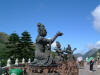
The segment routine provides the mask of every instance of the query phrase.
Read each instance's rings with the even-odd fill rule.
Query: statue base
[[[39,57],[34,59],[34,61],[29,65],[32,66],[41,66],[39,67],[44,66],[57,66],[56,62],[52,56],[50,55],[46,56],[47,54],[45,52],[45,56],[44,54],[41,58]]]
[[[58,62],[56,66],[51,65],[53,66],[33,66],[29,65],[27,68],[27,73],[29,73],[29,75],[37,75],[35,74],[42,75],[79,75],[79,70],[75,61],[69,61],[67,62],[59,63]]]

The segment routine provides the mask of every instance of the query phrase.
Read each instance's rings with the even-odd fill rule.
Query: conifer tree
[[[15,59],[20,57],[20,49],[19,45],[20,43],[20,39],[18,35],[16,34],[18,33],[13,33],[9,36],[8,40],[7,45],[8,50],[6,54],[8,57],[9,58],[14,58]]]
[[[22,57],[23,59],[24,57],[27,61],[29,58],[34,59],[34,53],[35,47],[31,39],[31,38],[30,34],[26,31],[25,30],[22,34],[22,36],[20,40],[21,42],[21,47],[22,53],[21,51]]]

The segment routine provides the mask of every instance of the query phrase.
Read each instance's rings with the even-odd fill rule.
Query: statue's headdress
[[[56,41],[56,46],[59,48],[61,48],[61,46],[60,42]]]
[[[44,25],[40,23],[38,23],[38,31],[39,35],[44,37],[44,35],[45,37],[47,33]]]
[[[69,43],[68,46],[67,50],[71,50],[71,47]]]

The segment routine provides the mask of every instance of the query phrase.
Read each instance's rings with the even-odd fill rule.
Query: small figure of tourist
[[[90,71],[93,71],[94,59],[90,61]]]

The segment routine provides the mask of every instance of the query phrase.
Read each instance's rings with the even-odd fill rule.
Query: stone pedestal
[[[26,72],[30,75],[79,75],[79,71],[77,65],[75,61],[70,61],[68,62],[58,63],[57,66],[28,66],[26,71],[28,71]]]

